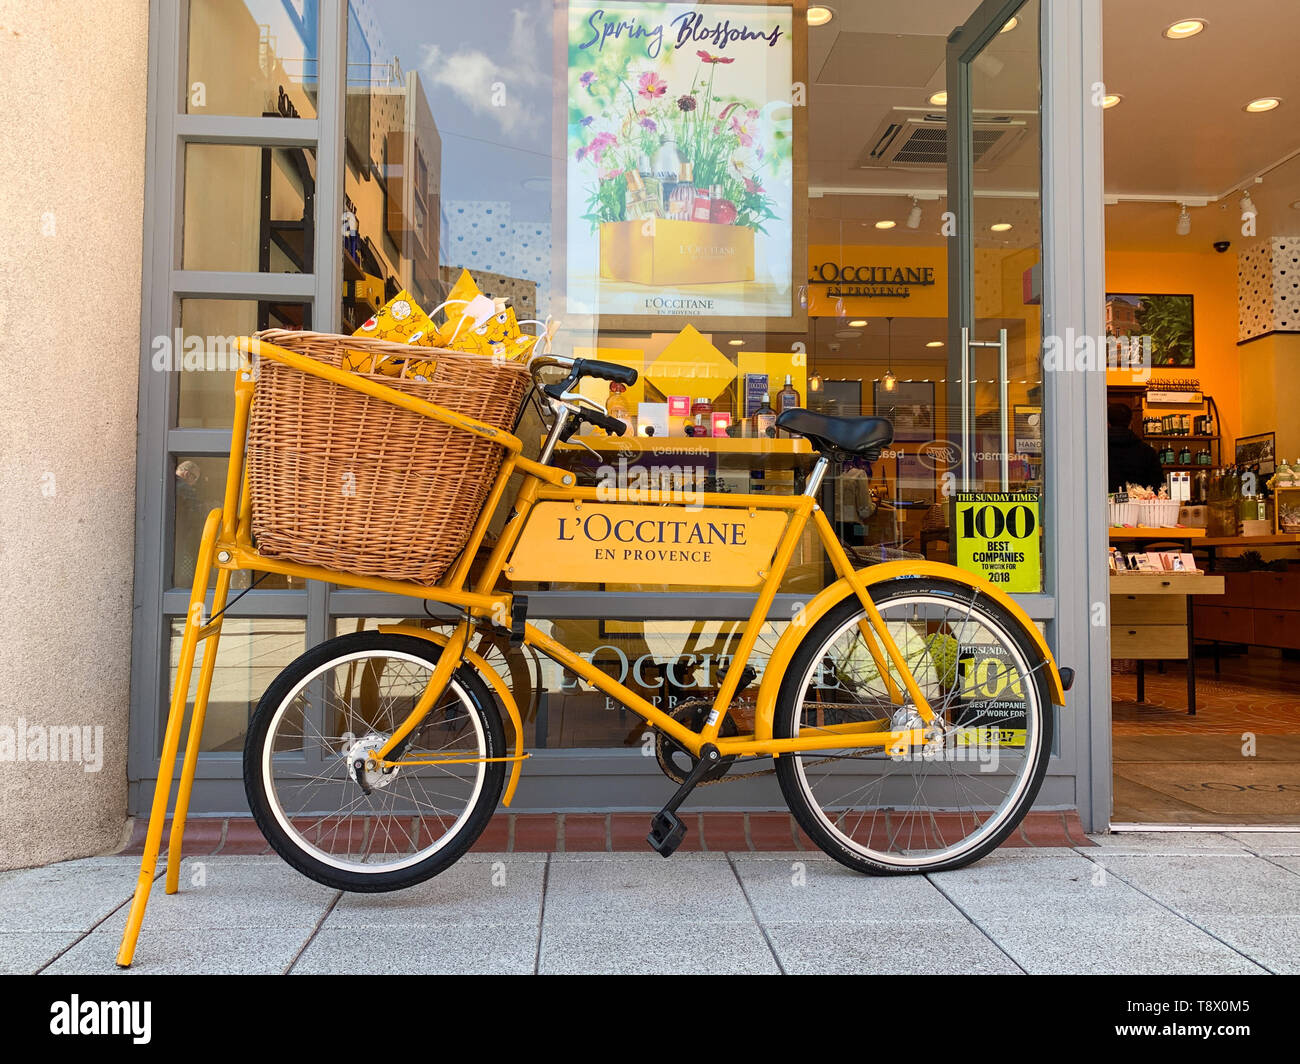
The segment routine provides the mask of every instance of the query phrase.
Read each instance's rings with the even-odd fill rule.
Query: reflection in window
[[[226,617],[224,621],[200,749],[205,752],[237,753],[242,751],[248,721],[264,692],[279,673],[305,650],[305,621],[291,619]],[[170,621],[168,698],[176,680],[185,620],[181,617]],[[200,669],[194,668],[188,697],[191,705],[195,696]],[[160,746],[169,702],[163,701],[158,731]]]
[[[316,118],[317,112],[317,72],[318,0],[189,0],[188,76],[186,80],[187,112],[193,114]]]
[[[192,587],[202,532],[209,512],[222,507],[227,471],[227,457],[175,456],[172,460],[174,484],[174,517],[173,586],[187,591]],[[257,585],[259,589],[286,588],[304,588],[304,580],[265,573]],[[232,588],[236,591],[250,586],[252,578],[248,570],[239,570],[232,575]],[[215,585],[218,571],[214,564],[209,579],[209,588]]]
[[[244,300],[187,299],[181,301],[180,346],[177,351],[175,337],[167,338],[171,360],[168,368],[178,373],[178,404],[176,426],[182,428],[229,429],[233,423],[235,373],[239,363],[235,339],[266,329],[311,329],[311,307],[307,304]]]
[[[186,146],[182,267],[189,270],[250,271],[269,273],[311,273],[314,240],[315,154],[311,149],[202,144],[194,143]]]

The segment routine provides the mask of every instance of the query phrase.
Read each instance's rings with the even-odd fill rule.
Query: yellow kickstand
[[[206,521],[197,559],[191,596],[163,744],[145,844],[135,892],[116,961],[119,967],[129,967],[132,961],[154,877],[164,827],[192,672],[198,643],[220,629],[220,621],[210,629],[202,623],[202,613],[220,524],[221,510],[212,510]],[[210,684],[212,670],[209,664],[215,657],[215,646],[205,650],[203,674]],[[192,724],[189,747],[196,748],[201,718]],[[206,704],[206,690],[201,686],[196,706]],[[173,844],[175,853],[179,856],[179,844],[177,839]],[[222,574],[228,588],[228,573]]]

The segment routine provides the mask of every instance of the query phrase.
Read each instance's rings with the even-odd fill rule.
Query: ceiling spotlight
[[[1011,230],[1013,227],[1012,223],[1004,222],[998,222],[1000,223],[995,223],[990,226],[991,231],[1000,233]]]
[[[1197,35],[1207,28],[1208,21],[1199,17],[1174,22],[1163,31],[1163,36],[1172,40],[1183,40]]]
[[[1112,93],[1104,95],[1102,103],[1103,109],[1110,109],[1118,105],[1123,99],[1123,95]]]
[[[944,346],[944,341],[933,341],[927,342],[925,346],[928,348],[939,348]]]
[[[888,230],[894,228],[897,223],[892,220],[882,220],[875,223],[875,228],[882,230]]]
[[[728,342],[732,346],[743,346],[746,342],[742,339],[733,339]]]
[[[1176,234],[1180,236],[1186,236],[1190,234],[1191,228],[1191,218],[1189,213],[1185,204],[1180,204],[1180,214],[1176,226]]]
[[[1275,109],[1280,106],[1282,100],[1277,97],[1263,97],[1251,101],[1245,105],[1244,110],[1250,113],[1264,113]]]
[[[939,91],[930,96],[929,101],[931,105],[938,107],[946,106],[948,99],[948,95],[947,91]]]
[[[907,228],[915,230],[919,227],[922,217],[922,210],[917,199],[913,197],[912,206],[906,221]]]
[[[830,7],[819,5],[807,8],[806,19],[808,25],[816,27],[824,25],[828,23],[833,19],[835,12]]]
[[[1013,16],[1005,23],[999,32],[1004,33],[1010,32],[1016,28],[1018,24],[1018,17]]]
[[[862,328],[868,325],[867,320],[859,319],[848,322],[851,328]]]

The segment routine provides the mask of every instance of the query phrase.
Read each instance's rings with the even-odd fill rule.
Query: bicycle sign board
[[[535,506],[505,571],[512,581],[549,581],[583,583],[632,583],[750,587],[759,584],[766,573],[788,519],[781,511],[753,511],[741,508],[695,508],[686,506],[543,502]]]
[[[956,501],[957,566],[978,573],[1007,592],[1039,592],[1041,588],[1039,495],[1025,493],[957,493]]]

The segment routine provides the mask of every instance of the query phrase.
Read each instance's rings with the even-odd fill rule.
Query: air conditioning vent
[[[948,130],[945,113],[896,107],[874,134],[856,165],[860,168],[888,167],[907,170],[926,170],[943,169],[947,166]],[[977,111],[974,116],[972,139],[975,170],[990,171],[1013,149],[1029,129],[1031,114],[1020,115]]]

